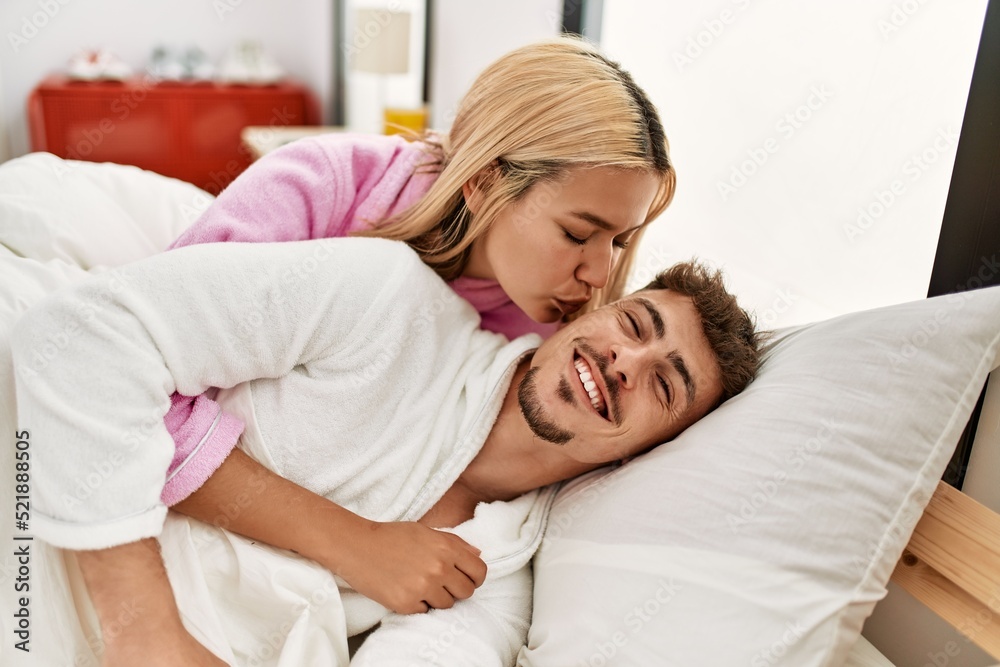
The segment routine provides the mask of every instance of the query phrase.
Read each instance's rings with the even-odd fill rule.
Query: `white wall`
[[[4,0],[0,5],[0,26],[4,35],[0,50],[0,78],[3,82],[3,97],[0,103],[0,119],[6,122],[11,157],[29,152],[25,107],[28,92],[47,74],[62,70],[71,56],[83,48],[107,47],[138,71],[145,67],[154,45],[199,46],[216,63],[230,46],[243,39],[258,39],[293,76],[310,87],[319,97],[324,109],[329,108],[333,67],[333,3],[325,0],[284,0],[280,2],[249,2],[245,0],[151,0],[140,2],[118,0]]]
[[[558,0],[509,0],[502,2],[455,0],[435,0],[432,48],[431,111],[432,127],[442,130],[449,129],[459,101],[480,71],[494,60],[508,51],[533,41],[560,34],[562,18],[562,2]]]
[[[661,110],[679,174],[679,190],[674,204],[648,233],[641,249],[656,264],[697,255],[726,267],[734,287],[768,327],[821,319],[845,312],[922,298],[926,292],[987,0],[930,3],[920,0],[844,0],[837,2],[718,0],[710,3],[640,0],[608,0],[605,4],[601,45],[630,69]]]

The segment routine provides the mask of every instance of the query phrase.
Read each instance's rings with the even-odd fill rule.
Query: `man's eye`
[[[577,245],[583,245],[586,243],[586,239],[582,239],[575,236],[568,231],[564,230],[565,236],[572,242]]]
[[[659,381],[664,391],[664,392],[668,405],[671,401],[671,395],[668,383],[662,378],[659,378]]]
[[[640,336],[640,330],[637,321],[634,316],[630,313],[626,313],[627,318],[632,326],[635,336],[638,337]]]

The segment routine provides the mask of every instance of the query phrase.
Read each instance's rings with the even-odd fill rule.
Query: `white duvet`
[[[26,309],[52,291],[87,276],[87,271],[105,271],[163,250],[212,201],[209,195],[191,185],[130,167],[70,162],[40,152],[0,165],[0,384],[3,388],[0,415],[7,452],[14,452],[15,431],[30,430],[30,424],[17,424],[9,338],[11,326]],[[344,613],[335,576],[314,563],[179,516],[169,516],[161,539],[171,579],[189,631],[232,665],[347,665],[348,659]],[[99,665],[100,634],[73,559],[39,541],[19,541],[30,553],[26,576],[10,547],[0,557],[1,614],[4,640],[0,645],[0,665]],[[28,653],[14,648],[10,623],[18,601],[11,593],[19,575],[29,587]],[[14,503],[14,457],[6,454],[0,462],[0,504],[12,518]],[[7,519],[0,530],[4,546],[13,544],[13,520]],[[123,606],[118,620],[125,625],[141,611]],[[17,536],[30,536],[30,528]]]

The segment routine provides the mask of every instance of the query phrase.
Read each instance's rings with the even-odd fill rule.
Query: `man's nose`
[[[613,345],[610,350],[608,371],[611,376],[620,383],[622,387],[627,389],[635,386],[644,369],[648,368],[652,360],[652,352],[647,345],[644,345],[640,342],[627,341]]]

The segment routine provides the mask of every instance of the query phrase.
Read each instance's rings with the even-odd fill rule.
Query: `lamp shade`
[[[410,28],[410,13],[376,8],[359,8],[356,13],[356,27],[355,32],[360,37],[353,61],[353,69],[356,71],[379,74],[403,74],[409,72]]]

